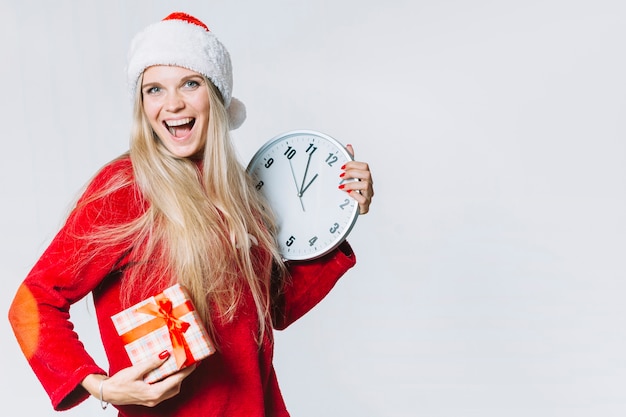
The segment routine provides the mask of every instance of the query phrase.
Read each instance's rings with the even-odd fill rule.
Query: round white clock
[[[256,188],[263,194],[276,218],[278,229],[277,243],[283,257],[288,260],[303,260],[317,258],[330,252],[343,242],[353,227],[359,214],[359,204],[338,186],[345,181],[340,177],[343,165],[353,159],[348,151],[335,139],[325,134],[308,130],[297,130],[276,136],[259,149],[248,165],[247,170],[256,182]]]

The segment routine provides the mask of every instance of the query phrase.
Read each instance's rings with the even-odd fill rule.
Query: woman
[[[202,22],[187,14],[175,13],[138,34],[131,45],[128,68],[129,86],[134,96],[134,121],[129,152],[103,167],[90,182],[65,223],[18,290],[8,315],[20,346],[57,410],[72,408],[93,394],[105,409],[109,402],[119,409],[120,416],[288,416],[274,373],[272,328],[283,329],[319,303],[337,281],[356,261],[347,242],[330,254],[312,261],[284,264],[274,242],[274,224],[237,158],[229,138],[229,130],[238,127],[246,117],[244,105],[232,97],[232,72],[228,52]],[[132,366],[111,321],[111,316],[177,282],[186,287],[219,352],[156,383],[146,384],[142,377],[168,360],[170,352]],[[98,366],[85,350],[69,321],[69,307],[92,292],[100,331],[109,363],[109,372]],[[361,214],[368,212],[373,192],[368,164],[354,161],[345,165],[345,176],[362,180],[347,183],[345,190],[359,202]]]

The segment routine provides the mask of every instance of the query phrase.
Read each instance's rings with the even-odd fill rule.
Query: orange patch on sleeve
[[[18,290],[9,311],[9,320],[11,324],[17,340],[27,360],[31,358],[37,349],[39,341],[40,325],[40,316],[35,298],[26,285],[22,284]]]

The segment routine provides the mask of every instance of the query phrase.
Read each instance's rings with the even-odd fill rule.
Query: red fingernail
[[[162,352],[158,355],[159,358],[163,360],[169,357],[170,355],[169,351],[166,350]]]
[[[345,163],[344,165],[341,166],[340,169],[344,170],[346,167]]]
[[[338,188],[340,189],[344,189],[345,188],[345,184],[340,184]]]
[[[346,175],[345,172],[343,172],[340,174],[340,178],[342,178]]]

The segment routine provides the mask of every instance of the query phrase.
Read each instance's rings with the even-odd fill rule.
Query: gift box
[[[144,376],[144,382],[151,383],[158,381],[182,369],[207,357],[215,352],[214,346],[184,287],[177,284],[157,295],[149,298],[111,317],[113,323],[125,346],[126,351],[133,364],[157,357],[162,352],[166,350],[171,354],[162,366],[150,372]]]

